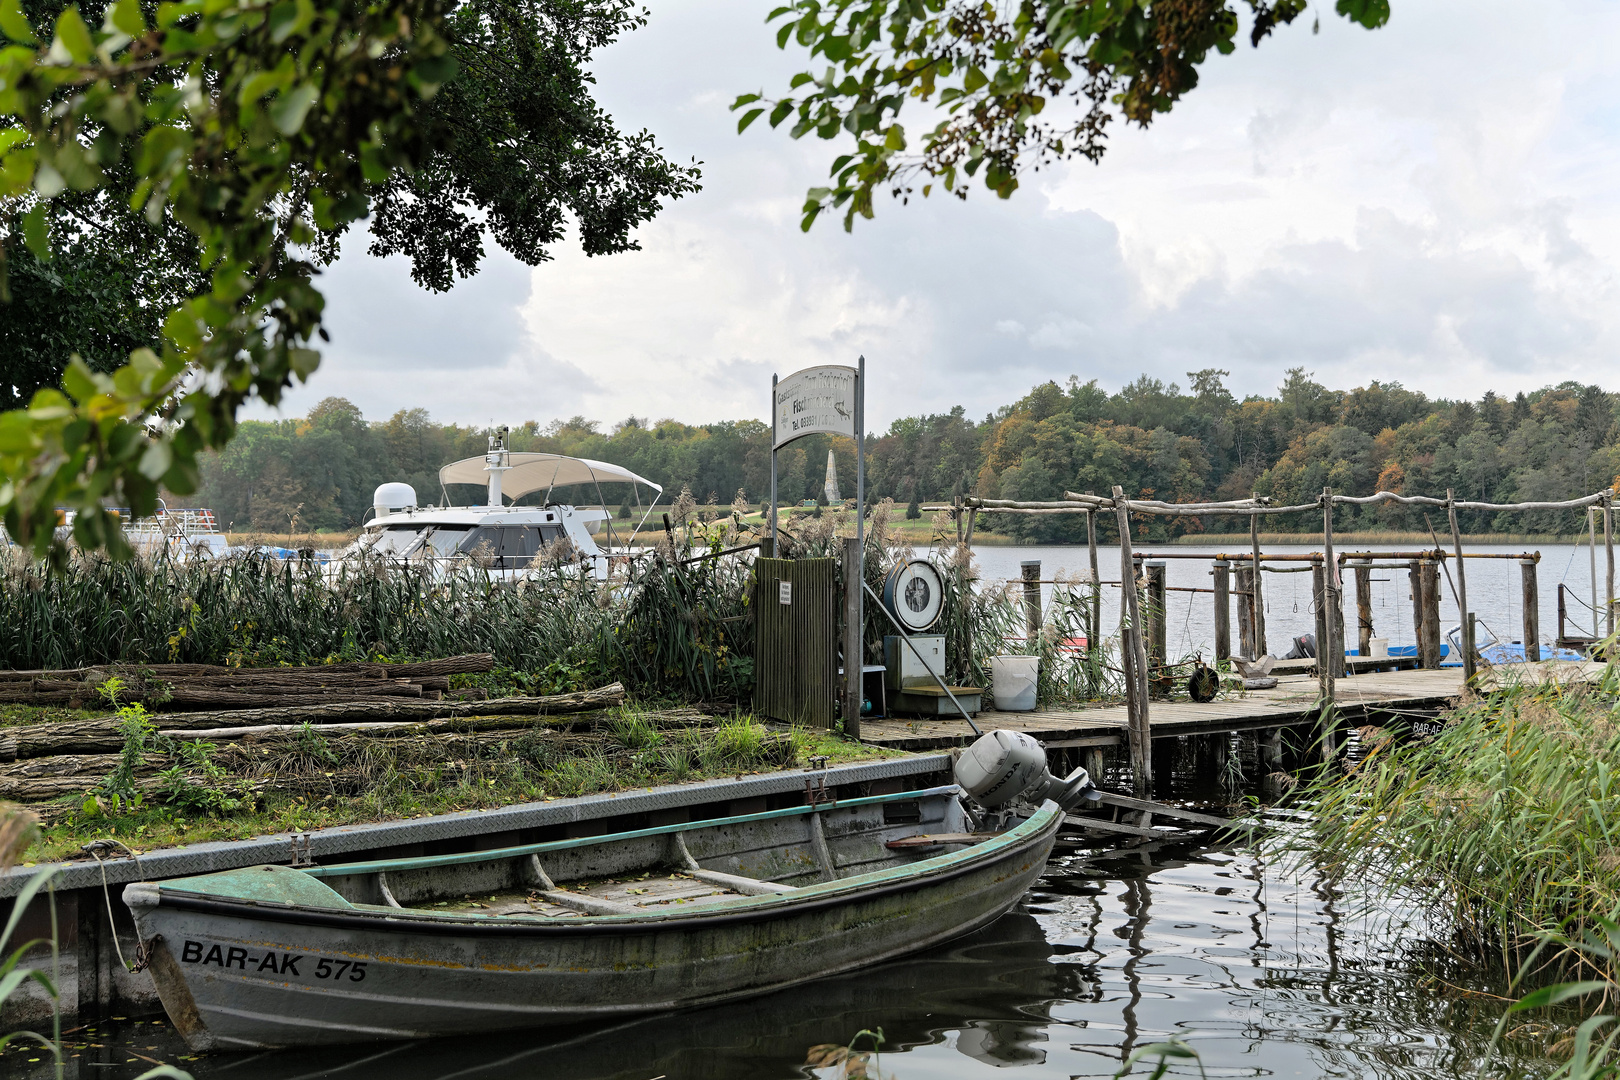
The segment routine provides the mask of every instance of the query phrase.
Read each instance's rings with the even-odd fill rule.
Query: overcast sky
[[[739,138],[727,106],[738,92],[783,89],[803,53],[779,53],[762,17],[774,4],[744,0],[651,0],[652,23],[597,57],[598,99],[625,129],[650,128],[671,157],[704,161],[704,191],[673,204],[639,233],[642,251],[592,259],[564,247],[553,262],[531,270],[494,248],[481,273],[443,296],[418,289],[402,260],[372,260],[357,241],[322,279],[333,341],[313,382],[291,394],[282,414],[297,415],[326,395],[349,397],[372,420],[421,405],[440,421],[515,423],[583,415],[610,425],[630,415],[697,422],[767,416],[770,375],[817,363],[869,362],[869,427],[882,431],[895,417],[963,405],[979,418],[1045,379],[1094,378],[1111,391],[1143,373],[1185,385],[1188,370],[1226,368],[1235,393],[1274,393],[1287,367],[1304,366],[1331,387],[1394,380],[1436,396],[1479,398],[1574,379],[1620,389],[1613,363],[1620,341],[1620,3],[1600,0],[1395,0],[1392,23],[1375,33],[1349,25],[1320,0],[1320,35],[1308,15],[1261,46],[1209,61],[1191,97],[1146,132],[1116,127],[1101,166],[1080,162],[1030,177],[1007,203],[976,187],[968,201],[884,202],[848,236],[834,217],[804,235],[796,223],[805,188],[823,182],[836,145],[756,125]]]

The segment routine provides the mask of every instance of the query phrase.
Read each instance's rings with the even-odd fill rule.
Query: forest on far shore
[[[1189,373],[1187,387],[1143,376],[1114,393],[1072,376],[1064,387],[1050,381],[977,421],[960,406],[947,413],[906,417],[868,436],[868,497],[907,504],[946,501],[963,494],[1023,500],[1061,499],[1065,490],[1107,493],[1117,484],[1134,497],[1186,501],[1266,495],[1285,505],[1312,501],[1325,485],[1351,496],[1390,491],[1496,502],[1563,500],[1604,488],[1620,477],[1620,395],[1570,382],[1508,397],[1487,391],[1477,400],[1432,399],[1392,381],[1336,391],[1294,367],[1272,396],[1233,397],[1218,368]],[[412,484],[422,502],[478,503],[482,490],[468,486],[441,493],[436,472],[445,462],[485,453],[489,429],[435,423],[426,409],[402,410],[386,420],[370,421],[345,399],[327,398],[301,419],[244,422],[229,448],[207,459],[196,504],[214,507],[221,527],[269,532],[348,530],[359,526],[378,484],[397,480]],[[611,461],[664,486],[667,501],[687,487],[701,503],[761,502],[769,492],[769,428],[757,419],[699,425],[631,416],[609,426],[585,417],[512,425],[509,447]],[[855,494],[853,442],[812,435],[783,450],[778,461],[779,497],[784,504],[822,497],[828,450],[835,453],[842,495]],[[1582,522],[1578,513],[1464,514],[1460,523],[1467,532],[1575,532]],[[1037,543],[1083,540],[1083,518],[1002,516],[979,524]],[[1346,530],[1427,530],[1421,510],[1382,506],[1338,510],[1337,527]],[[1144,539],[1162,540],[1204,528],[1197,517],[1143,520]],[[1272,518],[1267,531],[1315,531],[1320,521]],[[608,503],[636,505],[623,485],[603,485]],[[596,504],[596,492],[575,491],[564,497]]]

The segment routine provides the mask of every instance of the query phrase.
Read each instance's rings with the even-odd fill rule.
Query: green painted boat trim
[[[918,862],[795,889],[792,893],[736,897],[699,908],[676,912],[651,910],[561,923],[520,917],[396,908],[365,904],[350,905],[335,894],[347,916],[380,916],[395,926],[424,923],[517,927],[536,922],[561,929],[646,923],[699,919],[729,912],[791,907],[848,892],[855,892],[916,879],[924,879],[966,863],[982,860],[987,854],[1018,844],[1050,825],[1052,817],[1062,817],[1062,810],[1050,801],[1019,825],[979,844]],[[271,902],[269,911],[258,901],[184,887],[191,884],[207,888],[209,876],[160,883],[160,894],[182,892],[196,895],[200,900],[244,905],[268,915],[276,908],[287,914],[272,917],[280,921],[301,910],[315,914],[319,905]],[[816,807],[802,807],[723,819],[552,843],[576,846],[672,832],[722,823],[788,816],[792,812],[807,813]],[[955,785],[937,789],[844,801],[838,805],[871,804],[951,791]],[[388,865],[365,863],[300,870],[307,875],[313,871],[356,873],[355,867],[390,869]],[[460,855],[436,857],[464,862],[473,860]],[[536,844],[506,851],[528,854]],[[473,855],[501,857],[497,852],[480,852]],[[425,866],[445,865],[437,861],[426,861]],[[399,860],[414,865],[419,860]]]
[[[302,872],[316,878],[469,864],[597,845],[608,842],[768,820],[850,807],[880,804],[948,794],[958,790],[955,784],[926,789],[878,796],[870,796],[728,817],[715,818],[588,837],[573,838],[483,851],[352,863],[302,868]]]

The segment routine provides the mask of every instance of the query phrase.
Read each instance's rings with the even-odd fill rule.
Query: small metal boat
[[[957,785],[785,808],[744,815],[478,852],[309,867],[266,866],[125,887],[153,977],[171,1021],[194,1049],[254,1048],[416,1038],[651,1013],[742,998],[867,966],[933,946],[985,926],[1012,908],[1043,870],[1067,808],[1092,791],[1083,769],[1060,781],[1045,771],[1044,754],[1028,737],[998,730],[983,737],[957,763]]]

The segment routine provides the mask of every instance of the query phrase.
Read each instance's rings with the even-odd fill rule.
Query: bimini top
[[[514,500],[533,492],[571,485],[622,482],[642,484],[661,494],[662,487],[620,466],[595,460],[532,452],[511,452],[503,455],[508,466],[503,475],[500,491],[505,497]],[[481,456],[458,460],[440,468],[439,476],[440,485],[461,484],[484,486],[489,481],[488,458]]]

